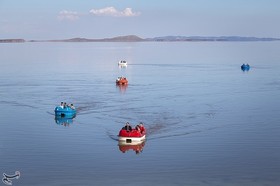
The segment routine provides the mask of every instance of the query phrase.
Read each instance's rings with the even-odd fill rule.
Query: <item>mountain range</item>
[[[226,41],[232,42],[234,41],[238,42],[245,41],[243,42],[256,41],[279,41],[280,39],[280,38],[265,38],[253,37],[231,36],[217,36],[219,37],[213,36],[166,36],[162,37],[146,38],[141,38],[135,35],[128,35],[126,36],[121,36],[110,38],[95,39],[81,38],[62,39],[56,40],[35,40],[13,39],[0,39],[0,43],[9,43],[30,42],[198,42],[207,41],[211,42]]]

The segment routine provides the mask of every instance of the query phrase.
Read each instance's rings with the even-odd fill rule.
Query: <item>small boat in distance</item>
[[[127,62],[124,60],[120,60],[118,63],[119,66],[127,66]]]
[[[245,71],[249,71],[250,67],[250,65],[248,64],[245,64],[241,65],[241,70]]]
[[[116,79],[116,84],[119,85],[127,85],[128,83],[128,79],[127,81],[126,77],[121,77],[123,76],[119,77]]]

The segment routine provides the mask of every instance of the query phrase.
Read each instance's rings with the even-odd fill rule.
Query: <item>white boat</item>
[[[118,63],[118,65],[123,66],[127,66],[127,62],[124,60],[120,60]]]

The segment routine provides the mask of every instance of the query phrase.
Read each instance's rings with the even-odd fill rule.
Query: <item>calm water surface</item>
[[[280,42],[197,42],[152,43],[36,43],[0,44],[0,111],[1,115],[0,128],[0,173],[12,174],[20,170],[21,178],[13,180],[13,185],[166,185],[222,185],[267,185],[275,186],[280,184],[280,122]],[[128,121],[134,125],[142,120],[148,131],[147,140],[144,144],[133,147],[139,149],[141,153],[136,153],[131,146],[118,146],[117,136],[119,129]],[[74,104],[79,112],[74,119],[56,119],[53,110],[61,101]],[[115,86],[115,79],[122,75],[129,79],[129,85],[125,87]],[[252,68],[247,72],[242,72],[239,66],[243,63],[249,63]],[[127,60],[128,64],[127,68],[118,68],[117,63],[120,59]]]

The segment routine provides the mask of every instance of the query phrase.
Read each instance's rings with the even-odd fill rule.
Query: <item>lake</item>
[[[280,67],[280,42],[184,42],[92,43],[68,43],[28,42],[26,43],[0,44],[0,111],[1,115],[0,130],[0,174],[14,175],[16,171],[20,171],[20,178],[12,180],[13,185],[40,185],[44,186],[67,185],[154,185],[169,186],[177,185],[216,186],[237,185],[252,186],[265,185],[274,186],[280,183]],[[147,129],[147,140],[143,144],[132,146],[118,144],[118,131],[129,121],[133,126],[142,121]],[[73,104],[77,109],[77,115],[74,119],[56,118],[53,110],[62,101]],[[126,76],[129,82],[128,86],[116,86],[115,81],[118,76]],[[129,63],[125,69],[117,66],[119,60],[125,60]],[[247,62],[251,67],[249,71],[241,71],[240,66]]]

